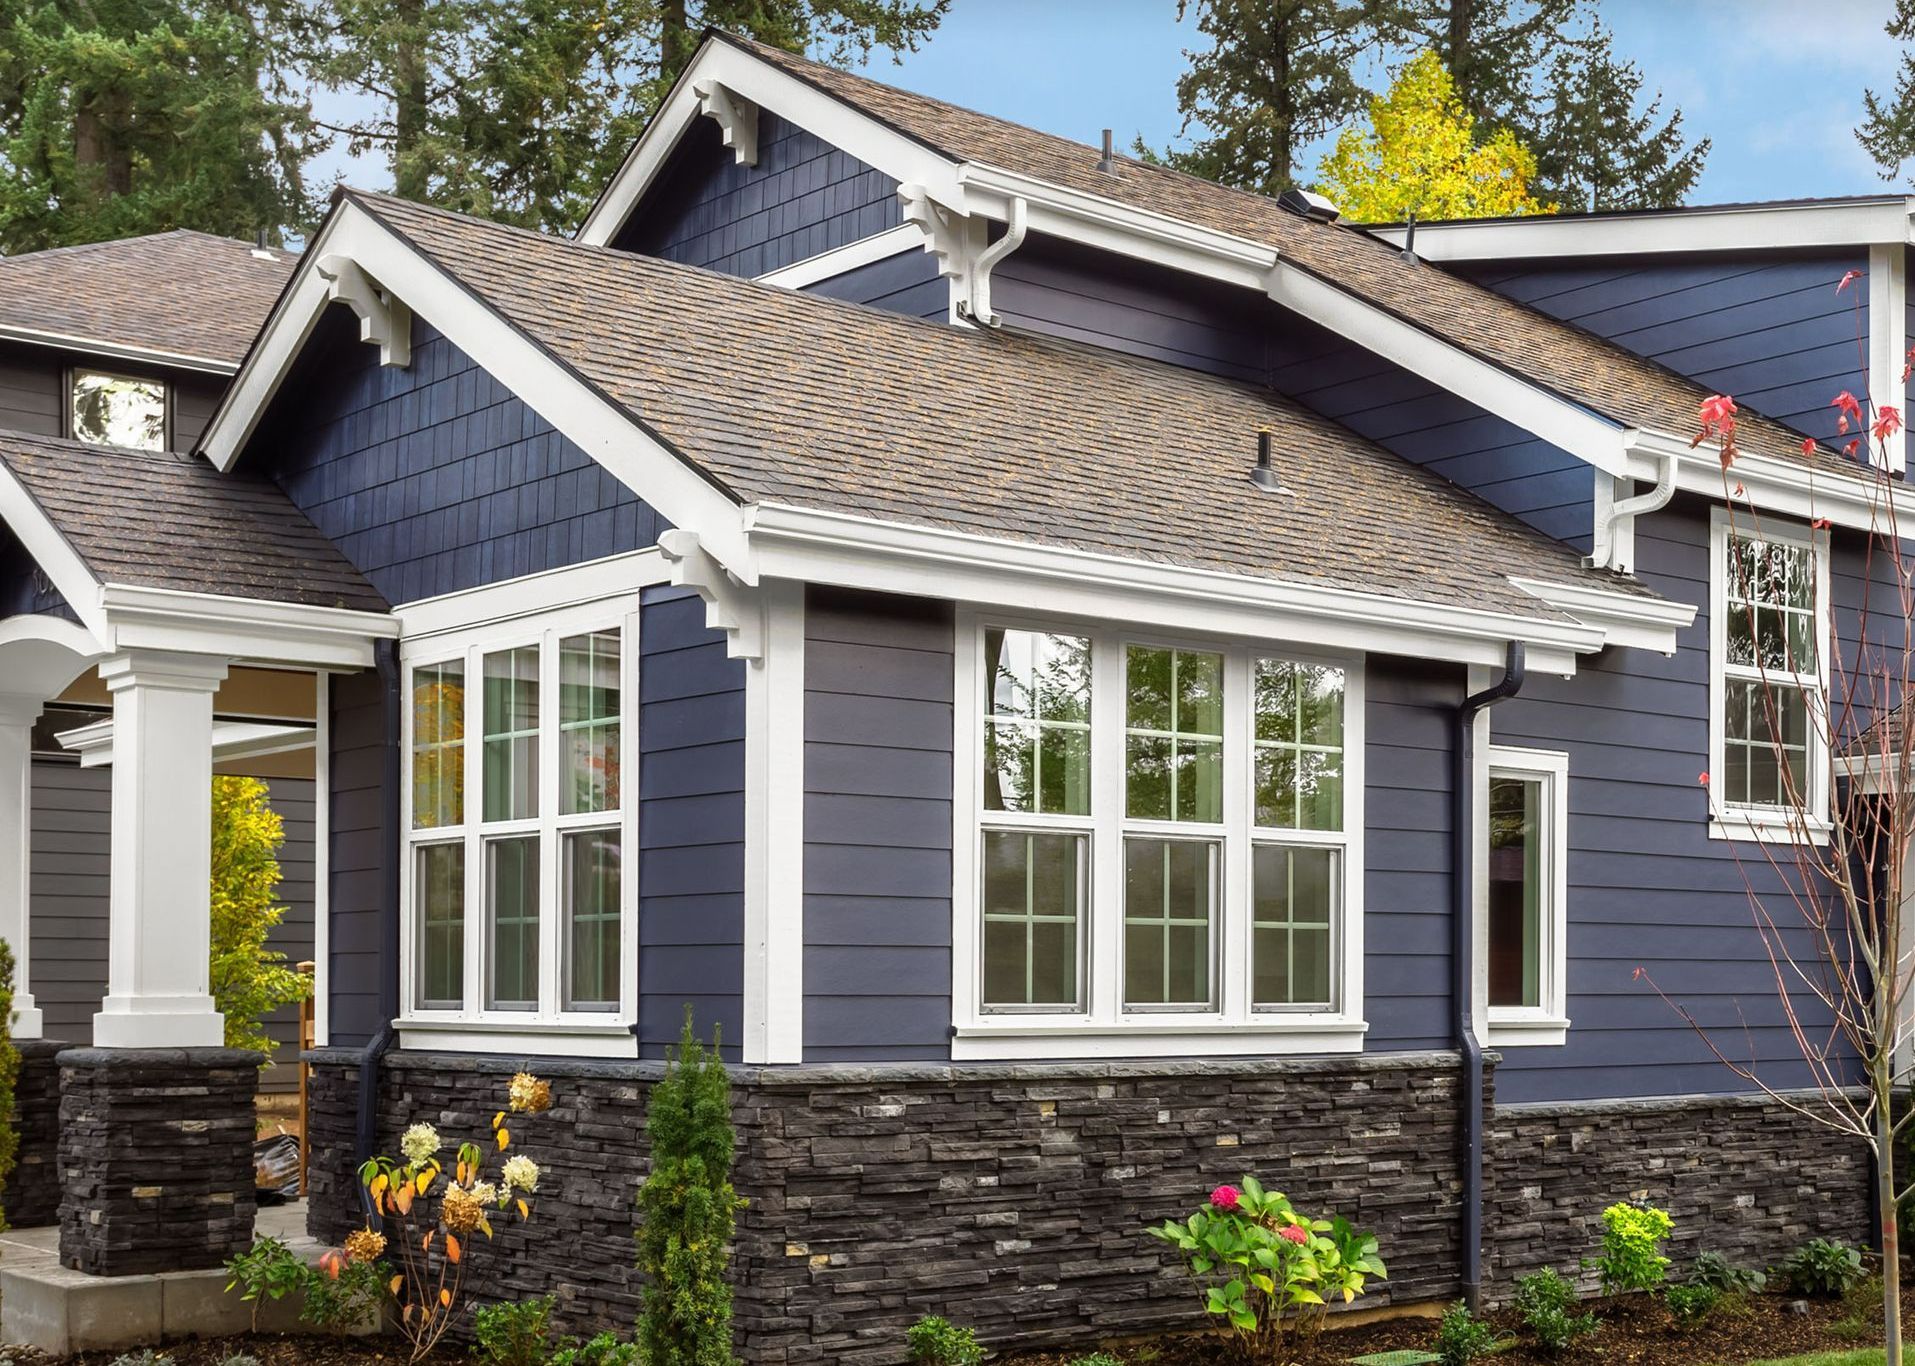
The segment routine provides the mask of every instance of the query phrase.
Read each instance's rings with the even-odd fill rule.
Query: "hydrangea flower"
[[[419,1123],[408,1127],[400,1141],[400,1150],[410,1163],[417,1165],[426,1162],[441,1150],[442,1142],[436,1130],[429,1124]]]
[[[386,1251],[387,1241],[383,1234],[368,1228],[360,1228],[348,1235],[344,1243],[344,1251],[348,1260],[355,1263],[377,1261]]]
[[[515,1190],[528,1195],[536,1190],[540,1174],[537,1163],[523,1154],[507,1158],[501,1169],[501,1181],[508,1191]]]
[[[443,1199],[440,1217],[449,1232],[460,1235],[468,1234],[477,1229],[486,1218],[486,1208],[471,1191],[455,1185],[448,1188]]]
[[[1235,1211],[1240,1205],[1240,1193],[1236,1187],[1225,1184],[1214,1189],[1210,1194],[1209,1203],[1216,1209],[1223,1212]]]
[[[1308,1244],[1310,1236],[1306,1230],[1296,1225],[1288,1225],[1278,1231],[1278,1236],[1294,1244],[1301,1246]]]
[[[508,1090],[508,1104],[511,1111],[537,1113],[549,1109],[552,1102],[551,1084],[530,1073],[521,1072],[513,1075]]]
[[[502,1200],[501,1193],[496,1185],[490,1182],[480,1181],[473,1184],[470,1188],[471,1195],[482,1204],[489,1206],[498,1206]]]

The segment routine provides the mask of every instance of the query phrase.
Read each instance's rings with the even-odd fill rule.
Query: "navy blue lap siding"
[[[383,691],[378,673],[371,671],[333,677],[329,683],[329,761],[330,765],[328,945],[329,965],[329,1043],[342,1046],[364,1045],[384,1022],[379,1017],[379,954],[382,923],[399,910],[385,905],[383,853],[389,834],[382,829],[386,807]]]
[[[805,287],[805,292],[876,307],[936,321],[949,320],[949,283],[939,274],[935,258],[916,248],[854,269]]]
[[[423,320],[415,317],[410,367],[380,367],[376,348],[357,340],[356,321],[337,304],[324,317],[243,458],[272,477],[341,551],[394,605],[650,546],[665,525],[640,498]]]
[[[15,536],[4,524],[0,524],[0,617],[48,613],[76,619],[69,605]]]
[[[642,594],[640,635],[639,988],[638,1032],[641,1057],[660,1057],[679,1037],[688,1003],[702,1039],[722,1028],[725,1056],[735,1061],[742,1034],[745,757],[745,664],[727,657],[724,634],[706,627],[704,604],[688,589],[652,588]]]
[[[807,597],[805,677],[804,1060],[943,1059],[950,1055],[953,619],[950,603],[812,588]]]
[[[897,226],[901,219],[894,180],[769,111],[760,111],[757,165],[739,165],[714,121],[700,117],[685,134],[663,172],[613,241],[614,247],[751,278]]]

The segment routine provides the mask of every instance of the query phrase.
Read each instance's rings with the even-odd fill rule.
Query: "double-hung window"
[[[959,1056],[1041,1056],[1047,1053],[1316,1050],[1357,1047],[1360,1040],[1360,918],[1347,875],[1360,845],[1362,668],[1357,660],[1311,658],[1237,644],[1143,638],[1108,628],[967,616],[960,627],[955,984]]]
[[[1797,527],[1716,510],[1711,526],[1711,749],[1709,777],[1712,834],[1734,838],[1813,838],[1827,831],[1829,791],[1827,732],[1828,550],[1826,537]]]
[[[635,850],[634,803],[621,778],[635,763],[635,613],[578,610],[538,622],[494,626],[468,635],[427,638],[409,645],[406,816],[410,857],[405,892],[406,1016],[419,1027],[488,1030],[551,1027],[615,1034],[631,1016],[634,989],[635,879],[627,874],[628,851]]]

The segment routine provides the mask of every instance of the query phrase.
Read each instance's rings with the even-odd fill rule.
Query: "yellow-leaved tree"
[[[1344,217],[1361,222],[1396,222],[1413,215],[1422,220],[1551,213],[1554,209],[1530,195],[1530,184],[1536,173],[1536,156],[1504,128],[1478,141],[1473,117],[1458,100],[1450,74],[1432,51],[1423,51],[1401,71],[1386,94],[1372,99],[1369,128],[1347,128],[1319,166],[1320,190],[1337,203]]]
[[[263,1019],[278,1008],[304,999],[311,991],[311,979],[287,966],[285,955],[265,947],[271,930],[282,922],[286,910],[275,898],[281,875],[277,854],[284,840],[283,819],[269,806],[266,784],[254,778],[221,775],[213,778],[212,807],[211,944],[210,974],[212,995],[225,1020],[225,1045],[264,1052],[269,1061],[276,1046],[264,1028]]]

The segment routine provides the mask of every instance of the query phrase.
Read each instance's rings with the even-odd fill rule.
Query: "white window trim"
[[[1249,1055],[1360,1052],[1367,1025],[1363,1017],[1363,962],[1365,670],[1363,656],[1278,648],[1244,640],[1173,638],[1151,630],[1058,617],[965,609],[958,612],[955,655],[953,886],[953,1059],[958,1060]],[[1123,768],[1108,757],[1122,748],[1107,739],[1093,749],[1091,820],[1026,816],[1005,823],[1029,829],[1089,826],[1092,832],[1082,982],[1087,1007],[1082,1012],[984,1012],[980,1007],[982,938],[979,919],[981,830],[1001,814],[981,812],[982,635],[987,626],[1085,636],[1092,640],[1092,731],[1099,738],[1124,731],[1123,647],[1133,644],[1225,654],[1225,699],[1223,768],[1225,819],[1221,826],[1179,825],[1160,828],[1223,840],[1222,884],[1213,942],[1218,951],[1217,1009],[1125,1011],[1122,1005],[1123,832],[1146,825],[1123,817]],[[1327,845],[1342,849],[1341,905],[1333,926],[1332,971],[1338,1006],[1330,1011],[1253,1009],[1252,994],[1250,869],[1252,840],[1279,834],[1252,829],[1251,667],[1257,657],[1274,657],[1344,669],[1344,829],[1340,832],[1282,831],[1282,842]]]
[[[1494,1048],[1564,1045],[1571,1022],[1567,1013],[1568,884],[1567,880],[1569,760],[1565,752],[1507,746],[1478,745],[1472,807],[1474,832],[1473,914],[1476,927],[1475,979],[1485,1043]],[[1535,1007],[1496,1006],[1488,1004],[1488,900],[1489,790],[1491,777],[1508,777],[1539,781],[1544,785],[1543,888],[1547,901],[1540,923],[1543,939],[1539,955],[1539,1005]]]
[[[1768,541],[1787,543],[1810,548],[1814,555],[1819,677],[1809,681],[1826,709],[1830,683],[1830,559],[1828,534],[1769,516],[1759,518],[1745,511],[1735,515],[1719,505],[1711,510],[1709,549],[1709,744],[1707,772],[1713,784],[1724,774],[1727,598],[1726,549],[1731,530]],[[1830,762],[1825,741],[1812,718],[1808,738],[1809,811],[1805,822],[1785,808],[1727,807],[1712,787],[1708,794],[1710,838],[1787,844],[1795,842],[1804,822],[1810,839],[1820,844],[1830,836]]]
[[[504,1053],[550,1050],[557,1039],[572,1056],[635,1057],[633,1028],[638,1008],[638,857],[639,601],[634,595],[528,616],[518,615],[416,637],[402,643],[401,825],[403,846],[400,897],[401,1047]],[[560,832],[608,824],[589,815],[559,816],[558,641],[613,626],[621,630],[621,806],[618,815],[622,847],[620,1003],[616,1011],[563,1011]],[[482,685],[482,655],[535,642],[540,646],[540,793],[536,818],[486,825],[478,819],[483,769],[482,702],[474,704]],[[485,836],[521,831],[538,835],[540,851],[540,1006],[534,1011],[486,1010],[483,1005],[486,941],[483,851]],[[467,691],[464,754],[466,820],[449,839],[445,830],[413,830],[412,691],[414,669],[455,659],[465,662]],[[458,1009],[424,1008],[417,999],[418,931],[414,915],[414,849],[455,839],[465,845],[464,1004]]]

